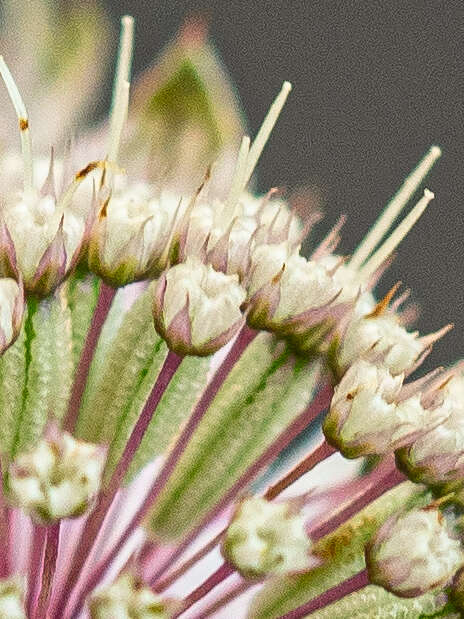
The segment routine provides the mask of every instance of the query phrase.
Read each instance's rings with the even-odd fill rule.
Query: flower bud
[[[340,349],[339,364],[346,368],[360,357],[373,361],[377,358],[382,358],[382,364],[395,376],[412,368],[424,349],[423,345],[417,337],[417,333],[410,333],[399,324],[394,314],[386,314],[379,316],[369,315],[351,322],[346,331]]]
[[[366,561],[370,582],[380,586],[400,597],[416,597],[436,588],[447,584],[463,560],[463,555],[459,542],[451,537],[448,531],[446,520],[436,508],[416,509],[399,516],[394,516],[387,520],[377,532],[366,547]]]
[[[440,408],[448,408],[450,412],[449,416],[439,425],[425,434],[421,435],[411,444],[397,451],[396,456],[398,466],[412,481],[433,485],[461,482],[464,477],[464,377],[460,375],[452,378],[443,386],[443,402]]]
[[[64,433],[53,438],[45,438],[40,440],[33,450],[19,455],[10,467],[9,485],[12,501],[39,522],[46,524],[65,518],[78,517],[86,511],[99,491],[104,462],[103,449],[99,446],[75,440],[71,435]]]
[[[16,579],[8,579],[4,580],[0,580],[0,617],[11,619],[26,619],[26,615],[24,609],[24,595],[23,588]]]
[[[263,245],[256,248],[252,255],[248,289],[249,307],[248,322],[252,327],[281,332],[299,328],[304,324],[307,313],[315,309],[329,304],[336,299],[342,289],[335,284],[327,269],[314,261],[309,261],[291,250],[287,243],[282,243],[277,245]]]
[[[345,457],[352,458],[368,455],[389,453],[407,444],[445,420],[451,412],[450,403],[443,400],[441,394],[427,395],[416,393],[406,398],[402,390],[403,374],[395,376],[386,368],[361,359],[354,363],[347,371],[335,389],[329,411],[323,423],[323,430],[328,442],[337,448]]]
[[[0,262],[3,275],[16,277],[20,274],[26,291],[41,297],[47,296],[55,290],[78,262],[87,237],[89,223],[92,212],[92,208],[74,208],[73,199],[76,191],[94,170],[105,165],[100,162],[92,162],[84,169],[78,172],[62,193],[57,198],[55,186],[55,161],[51,158],[48,176],[40,189],[33,187],[19,191],[9,191],[2,209],[2,216],[0,224]],[[91,204],[90,198],[84,202]]]
[[[215,352],[233,338],[244,322],[241,306],[245,299],[245,292],[238,282],[238,277],[226,275],[216,271],[209,265],[205,265],[195,258],[187,258],[186,262],[170,268],[161,276],[156,285],[154,297],[154,319],[156,331],[166,340],[169,347],[179,355],[192,355],[205,356]]]
[[[244,192],[238,202],[230,208],[229,204],[216,200],[209,202],[200,201],[193,205],[187,221],[183,223],[185,230],[182,251],[183,256],[202,256],[202,252],[206,251],[207,260],[214,268],[227,274],[237,274],[241,281],[246,275],[250,265],[251,252],[257,247],[264,244],[286,242],[294,248],[300,244],[301,225],[297,217],[291,213],[287,205],[281,200],[269,200],[267,196],[258,198]]]
[[[268,575],[281,574],[303,570],[309,566],[309,553],[311,544],[306,533],[303,519],[300,515],[293,513],[291,506],[287,503],[273,503],[259,497],[253,497],[242,502],[236,511],[225,535],[222,548],[223,555],[245,578],[254,578]]]
[[[89,268],[110,285],[116,287],[149,277],[157,277],[166,266],[167,248],[169,244],[180,199],[174,194],[166,191],[154,196],[153,189],[148,185],[140,183],[127,187],[111,196],[101,200],[102,205],[90,231],[89,248]]]
[[[394,378],[386,368],[380,367],[360,359],[352,365],[335,388],[329,411],[323,423],[324,434],[329,442],[340,450],[344,456],[352,458],[374,453],[383,453],[391,449],[390,444],[395,434],[402,426],[402,420],[398,419],[396,413],[396,400],[402,387],[403,375]]]
[[[0,278],[0,355],[16,340],[21,328],[24,312],[24,295],[22,285],[18,284],[14,279],[8,278]]]
[[[132,574],[125,572],[111,585],[94,594],[90,602],[90,613],[91,619],[124,619],[128,618],[139,619],[168,619],[172,616],[174,608],[172,601],[166,601],[155,594]]]

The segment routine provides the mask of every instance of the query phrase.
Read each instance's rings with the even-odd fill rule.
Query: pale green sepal
[[[275,619],[300,606],[352,576],[365,567],[364,546],[378,527],[392,514],[399,509],[411,504],[424,505],[428,499],[423,487],[409,482],[404,482],[372,503],[331,534],[319,541],[313,548],[313,553],[325,563],[303,574],[287,576],[274,579],[264,586],[252,601],[247,617],[251,619]]]
[[[147,290],[139,296],[125,315],[119,327],[116,331],[103,359],[97,350],[95,362],[91,369],[90,383],[80,413],[77,426],[77,437],[92,442],[103,442],[109,444],[114,438],[122,416],[126,414],[134,397],[141,384],[150,364],[156,358],[159,367],[168,351],[163,342],[155,333],[151,311],[151,293]],[[105,341],[105,327],[101,339]]]
[[[312,619],[386,619],[417,619],[424,613],[433,613],[437,610],[436,595],[431,593],[412,599],[399,598],[383,589],[374,585],[370,585],[360,591],[356,592],[325,608],[310,615]]]
[[[210,358],[186,357],[176,372],[161,400],[139,448],[135,456],[128,474],[128,481],[144,466],[157,455],[163,453],[172,442],[174,437],[179,433],[183,424],[191,412],[195,403],[199,397],[201,391],[205,386]],[[132,404],[132,417],[134,411],[140,411],[146,399],[146,395],[153,385],[156,378],[150,370],[146,376]]]
[[[37,418],[37,428],[31,424],[29,436],[32,445],[38,437],[48,418],[59,421],[64,417],[67,408],[73,377],[71,314],[64,294],[58,291],[56,294],[43,300],[38,303],[32,318],[32,336],[30,350],[31,356],[28,370],[27,397],[25,411],[26,420]],[[22,440],[30,444],[25,430]]]
[[[92,318],[98,297],[99,285],[99,281],[97,277],[87,272],[78,271],[70,277],[65,284],[65,290],[71,314],[72,334],[72,350],[74,367],[77,367],[85,340]]]
[[[12,447],[15,441],[18,416],[22,409],[22,404],[26,372],[26,359],[25,350],[26,332],[23,323],[23,326],[16,342],[0,357],[0,453],[8,458],[12,452]]]
[[[60,420],[65,413],[72,380],[72,343],[70,314],[64,295],[58,293],[41,301],[29,298],[23,327],[18,340],[0,359],[0,394],[1,424],[0,439],[2,452],[12,460],[18,453],[32,447],[42,434],[48,420]]]
[[[154,535],[165,540],[173,540],[186,535],[220,500],[228,490],[302,410],[310,400],[320,371],[319,363],[295,362],[288,352],[268,334],[262,333],[249,347],[231,373],[200,424],[158,502],[149,524]]]

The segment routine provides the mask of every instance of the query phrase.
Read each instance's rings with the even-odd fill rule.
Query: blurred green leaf
[[[136,80],[133,88],[129,113],[129,135],[123,147],[123,160],[141,156],[149,167],[148,173],[155,180],[161,180],[165,183],[193,187],[201,180],[207,167],[227,152],[236,148],[244,131],[244,120],[236,94],[217,52],[208,40],[206,26],[200,17],[188,20],[175,40],[166,48],[157,61]]]

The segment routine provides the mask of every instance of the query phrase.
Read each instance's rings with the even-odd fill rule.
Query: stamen
[[[261,154],[266,144],[284,105],[292,86],[290,82],[285,81],[278,95],[271,106],[251,146],[248,156],[243,188],[247,184],[252,175]]]
[[[113,162],[117,161],[123,129],[126,122],[128,110],[130,84],[127,80],[122,86],[118,96],[117,104],[114,109],[111,119],[110,138],[110,142],[108,154],[108,160]]]
[[[359,272],[361,278],[367,278],[386,260],[412,228],[420,217],[428,205],[434,197],[434,193],[425,188],[423,196],[416,205],[391,234],[379,248],[362,267]]]
[[[244,182],[247,165],[247,159],[249,154],[250,144],[250,140],[249,136],[244,136],[241,143],[231,186],[224,210],[224,218],[228,221],[233,218],[235,206],[246,183]]]
[[[387,205],[377,221],[354,253],[350,262],[351,268],[359,268],[374,250],[408,202],[436,161],[441,155],[441,149],[437,146],[432,146],[417,166],[406,179],[401,187]]]
[[[32,145],[29,127],[29,119],[27,111],[16,84],[4,60],[3,56],[0,56],[0,73],[3,79],[9,95],[15,109],[18,118],[20,133],[22,154],[24,169],[24,188],[25,192],[31,191],[33,187],[33,170]]]
[[[134,27],[134,21],[133,17],[125,15],[121,20],[121,27],[120,40],[117,65],[113,89],[113,95],[110,118],[110,131],[108,153],[108,157],[110,161],[116,161],[118,155],[122,131],[127,115],[131,70],[133,51]]]

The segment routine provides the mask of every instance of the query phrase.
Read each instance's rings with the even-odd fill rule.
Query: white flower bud
[[[303,519],[300,515],[293,513],[291,506],[286,503],[273,503],[259,497],[254,497],[243,501],[238,507],[228,528],[223,542],[222,551],[225,558],[236,567],[243,576],[249,578],[300,571],[308,567],[309,563],[309,553],[311,544],[306,533]]]
[[[16,339],[20,331],[24,313],[24,299],[23,288],[14,279],[8,278],[0,278],[0,354],[4,352]]]
[[[304,315],[311,310],[330,304],[340,292],[340,287],[336,285],[326,268],[314,261],[309,261],[291,250],[286,243],[275,245],[263,245],[256,248],[252,255],[248,291],[250,309],[248,320],[253,327],[278,331],[287,328],[290,323],[298,323],[300,319],[304,322]]]
[[[166,341],[169,347],[180,355],[209,355],[216,351],[232,339],[244,322],[241,306],[245,299],[245,290],[239,285],[237,276],[232,276],[216,271],[209,265],[204,264],[196,258],[187,258],[186,262],[168,269],[157,282],[154,297],[154,320],[157,331]]]
[[[114,583],[93,595],[90,604],[90,619],[168,619],[172,616],[174,608],[172,601],[167,601],[155,594],[132,574],[125,572]]]
[[[19,455],[10,467],[9,487],[12,501],[40,522],[49,523],[64,518],[78,517],[86,511],[99,491],[104,461],[103,449],[99,446],[76,440],[66,432],[54,438],[40,440],[33,450]]]
[[[24,609],[24,593],[23,588],[16,579],[7,579],[5,580],[0,580],[0,617],[7,619],[27,619]]]
[[[445,519],[436,508],[414,509],[406,514],[393,517],[386,521],[376,533],[366,548],[366,561],[370,582],[380,586],[400,597],[415,597],[435,588],[447,584],[463,560],[463,554],[459,542],[450,536]]]
[[[167,251],[180,199],[176,194],[164,191],[154,197],[153,190],[149,185],[138,183],[127,187],[111,196],[103,205],[91,229],[89,244],[89,267],[110,285],[117,287],[148,277],[157,276],[166,266]]]
[[[339,303],[354,302],[352,310],[354,315],[359,317],[364,316],[372,311],[375,307],[376,303],[373,295],[368,289],[368,283],[359,275],[359,271],[353,268],[345,262],[342,256],[334,254],[327,254],[316,261],[331,272],[334,283],[340,290],[340,294],[337,300]]]
[[[13,247],[9,250],[15,257],[15,263],[11,265],[11,271],[19,270],[23,279],[26,290],[44,296],[48,294],[59,285],[66,274],[74,264],[83,242],[86,226],[86,221],[67,208],[63,210],[52,195],[42,195],[36,191],[27,193],[23,192],[14,200],[7,202],[3,212],[3,219],[8,232],[8,239]]]
[[[392,374],[396,375],[411,369],[423,351],[423,346],[417,337],[417,333],[410,333],[400,325],[393,314],[386,314],[379,316],[369,316],[352,321],[348,327],[341,344],[339,361],[342,367],[347,367],[360,357],[371,360],[381,357],[382,363]]]
[[[464,377],[460,375],[450,379],[443,388],[443,402],[438,410],[450,410],[449,416],[439,425],[425,434],[418,437],[412,444],[397,451],[397,462],[401,469],[414,481],[433,485],[444,484],[451,482],[461,482],[464,476]]]
[[[195,205],[189,218],[184,251],[184,256],[200,256],[206,241],[206,251],[208,259],[215,269],[230,274],[238,274],[241,279],[245,276],[248,270],[252,251],[258,246],[271,243],[285,242],[296,248],[299,244],[301,225],[299,219],[291,213],[287,205],[282,200],[270,200],[265,197],[255,197],[244,192],[231,212],[228,204],[215,199],[209,203],[201,202]]]
[[[403,383],[403,375],[393,376],[386,368],[372,364],[363,360],[358,360],[348,370],[335,390],[329,411],[323,423],[324,433],[328,441],[339,449],[344,456],[352,458],[364,455],[387,453],[404,444],[420,431],[425,431],[431,422],[437,423],[436,418],[421,406],[419,395],[397,404],[397,400]]]

